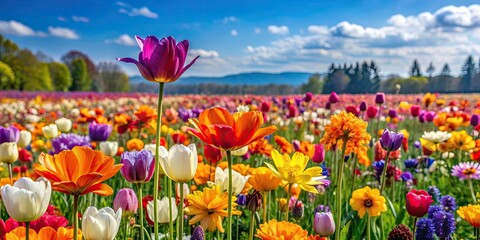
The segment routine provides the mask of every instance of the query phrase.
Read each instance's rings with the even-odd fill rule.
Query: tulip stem
[[[367,240],[371,240],[371,218],[370,214],[367,213],[368,216],[367,221]]]
[[[289,214],[289,206],[291,195],[291,185],[289,182],[287,185],[287,190],[286,188],[287,193],[287,197],[285,206],[282,208],[286,208],[285,213],[286,213],[285,216],[285,221],[288,222]]]
[[[74,238],[72,239],[77,240],[78,238],[78,204],[79,196],[78,194],[74,194],[73,197],[73,212],[74,230]]]
[[[25,222],[26,236],[25,234],[26,238],[24,239],[29,240],[29,234],[30,226],[30,222]]]
[[[267,222],[267,203],[268,205],[267,199],[269,192],[265,191],[263,193],[263,221],[264,223]]]
[[[341,205],[342,183],[342,179],[345,161],[344,158],[345,158],[346,146],[348,141],[348,137],[343,139],[342,153],[340,157],[341,158],[337,158],[339,164],[339,168],[337,172],[336,193],[335,194],[336,219],[335,224],[339,226],[338,227],[337,231],[336,229],[335,240],[339,240],[340,238],[341,226],[342,226],[341,221],[342,210],[341,209]]]
[[[172,201],[169,201],[169,213],[168,211],[169,217],[169,239],[171,240],[175,239],[173,237],[173,211],[172,213],[173,206]],[[170,199],[171,199],[172,193],[172,181],[169,177],[167,180],[167,198]]]
[[[227,153],[228,168],[228,212],[227,231],[227,240],[231,240],[232,238],[232,184],[233,186],[232,179],[232,158],[231,151],[229,150],[225,152]]]
[[[156,133],[155,150],[156,156],[155,154],[156,159],[154,171],[154,191],[153,195],[154,211],[156,213],[158,212],[158,206],[157,202],[158,196],[158,185],[160,172],[159,170],[160,166],[159,157],[159,150],[161,134],[160,128],[161,126],[162,104],[163,100],[163,93],[164,83],[161,82],[159,85],[159,92],[157,108],[157,116]],[[154,213],[154,239],[159,239],[158,224],[158,216]],[[172,237],[173,230],[170,226],[170,240]],[[170,224],[172,223],[171,214],[170,216]]]
[[[381,183],[380,194],[382,194],[384,189],[385,185],[387,178],[386,180],[386,175],[389,161],[389,157],[390,151],[387,151],[387,152],[384,162],[384,167],[382,173],[381,181],[382,181]]]
[[[178,235],[178,240],[182,240],[183,238],[183,228],[184,216],[183,212],[184,198],[184,194],[183,183],[179,183],[180,185],[179,190],[180,198],[180,202],[178,206],[178,218],[177,222],[178,226],[178,232],[177,237]]]
[[[383,105],[379,104],[379,108],[378,113],[376,127],[376,131],[375,131],[373,136],[376,138],[378,137],[378,133],[380,121],[382,106]]]
[[[128,235],[127,233],[128,229],[128,225],[129,221],[128,217],[123,218],[125,219],[124,222],[124,230],[123,228],[124,234],[124,240],[127,240],[128,239]]]
[[[415,239],[415,235],[417,220],[418,220],[415,216],[414,218],[413,231],[412,230],[413,235],[413,239]]]
[[[469,186],[471,193],[473,199],[476,204],[477,201],[475,193],[473,186],[472,180],[470,177],[469,182]]]
[[[12,165],[11,163],[7,163],[8,167],[9,174],[10,184],[13,185],[13,178]]]
[[[252,211],[251,214],[250,228],[249,235],[249,240],[253,240],[254,229],[255,221],[255,212]]]
[[[143,240],[144,240],[144,227],[143,204],[139,204],[139,213],[140,231],[140,239]],[[137,183],[137,189],[140,201],[143,199],[142,183]],[[154,202],[156,201],[155,199]]]

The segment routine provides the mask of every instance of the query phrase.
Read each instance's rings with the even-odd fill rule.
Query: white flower
[[[231,151],[231,154],[235,156],[244,156],[248,151],[248,146],[245,146],[241,148],[233,151]]]
[[[229,178],[228,173],[228,169],[227,167],[224,171],[219,167],[217,167],[215,173],[215,181],[214,183],[210,182],[208,182],[209,186],[216,185],[220,187],[222,191],[228,191]],[[232,195],[235,196],[241,193],[245,185],[248,181],[249,176],[244,177],[244,176],[237,172],[233,170],[232,171]]]
[[[167,176],[171,179],[176,182],[183,183],[190,181],[194,176],[197,169],[198,163],[198,158],[196,149],[195,144],[191,144],[187,147],[183,145],[179,144],[174,144],[168,152],[165,147],[161,146],[159,154],[160,154],[159,158],[161,166]]]
[[[118,209],[116,213],[112,208],[108,207],[103,208],[99,210],[93,206],[89,206],[84,213],[82,217],[82,234],[86,240],[113,240],[115,237],[118,231],[122,216],[122,208]]]
[[[28,222],[36,220],[45,213],[49,203],[51,195],[51,185],[49,181],[41,176],[35,183],[32,179],[26,177],[22,177],[11,186],[8,184],[1,189],[2,198],[8,214],[14,219],[19,222]]]
[[[64,118],[60,118],[55,121],[55,123],[57,126],[58,130],[60,130],[62,132],[69,132],[71,130],[72,126],[72,121],[70,119]]]
[[[155,144],[145,144],[144,147],[145,150],[149,150],[155,157],[156,153],[156,151],[155,153],[156,149],[155,150],[156,146]]]
[[[49,139],[54,138],[58,136],[58,129],[56,124],[52,124],[45,126],[42,128],[42,132],[45,138]]]
[[[169,204],[168,199],[169,198],[165,197],[160,200],[157,199],[157,219],[159,223],[168,223],[170,218],[169,217]],[[177,218],[178,214],[178,210],[176,206],[175,199],[174,197],[170,198],[172,207],[172,213],[173,220],[174,222]],[[150,219],[154,219],[154,204],[153,200],[152,200],[148,202],[147,207],[147,212]]]
[[[118,142],[112,141],[103,141],[105,142],[100,142],[99,147],[100,147],[100,151],[107,156],[108,156],[112,157],[116,155],[118,151]]]
[[[424,135],[423,133],[422,138],[428,141],[435,143],[435,144],[444,142],[451,138],[452,134],[447,132],[441,131],[431,131],[429,132],[424,132]]]
[[[244,112],[249,112],[249,110],[250,110],[248,106],[244,105],[239,105],[237,108],[237,112],[246,113]]]
[[[19,155],[18,150],[17,143],[13,142],[5,142],[1,144],[0,145],[0,162],[6,163],[10,164],[14,162],[18,159]]]
[[[18,143],[17,142],[18,147],[24,148],[30,144],[32,139],[32,135],[31,132],[25,130],[21,130],[23,131],[20,131],[20,137]]]

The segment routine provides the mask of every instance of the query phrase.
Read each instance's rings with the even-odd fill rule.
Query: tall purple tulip
[[[138,200],[134,190],[129,188],[123,188],[118,191],[115,197],[113,202],[114,210],[117,211],[120,207],[122,210],[122,215],[125,216],[131,215],[137,213],[138,205]]]
[[[395,151],[399,149],[401,147],[402,143],[404,137],[403,134],[394,132],[387,129],[385,129],[382,134],[380,141],[382,148],[386,151]]]
[[[362,101],[359,106],[360,111],[364,112],[365,111],[367,110],[367,106],[368,107],[366,102],[364,101]]]
[[[92,141],[94,141],[99,142],[108,140],[109,137],[112,131],[112,126],[108,124],[98,124],[94,122],[93,122],[89,124],[89,136]]]
[[[4,143],[5,142],[18,142],[20,137],[20,134],[19,129],[13,126],[6,128],[0,126],[0,144]]]
[[[339,102],[339,97],[336,92],[334,92],[332,91],[330,95],[328,100],[330,104],[331,103],[332,105],[332,103],[336,103]]]
[[[384,103],[385,103],[386,99],[385,94],[382,92],[377,92],[375,98],[375,103],[380,105]]]
[[[144,183],[150,181],[153,175],[154,171],[155,161],[152,153],[148,150],[142,150],[138,151],[126,152],[121,155],[121,163],[124,164],[120,171],[127,181],[134,183]]]
[[[186,40],[182,41],[177,44],[174,38],[171,36],[159,40],[154,36],[148,36],[145,40],[136,35],[137,42],[141,50],[139,54],[138,61],[132,58],[118,58],[119,61],[135,64],[144,78],[148,81],[162,83],[174,82],[194,63],[199,56],[193,59],[189,64],[184,67],[189,46],[189,42]]]

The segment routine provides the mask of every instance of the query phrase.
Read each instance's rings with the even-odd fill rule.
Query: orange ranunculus
[[[132,150],[141,151],[144,147],[144,142],[141,140],[137,138],[134,138],[127,141],[126,146],[129,151],[134,151]]]
[[[35,164],[34,169],[35,173],[50,180],[53,190],[67,194],[76,195],[83,195],[89,193],[93,193],[104,196],[108,196],[113,194],[113,189],[106,184],[101,183],[114,176],[121,168],[124,164],[118,164],[114,165],[114,159],[110,157],[105,156],[101,151],[97,151],[87,147],[80,147],[76,146],[71,150],[65,150],[53,156],[43,153],[39,156],[39,164]]]
[[[200,114],[198,119],[189,118],[189,122],[193,125],[193,128],[189,128],[188,132],[206,143],[227,151],[231,151],[239,149],[266,136],[271,134],[276,131],[276,126],[270,126],[262,129],[261,127],[264,121],[262,113],[258,111],[252,111],[244,113],[238,112],[232,115],[225,108],[213,107],[215,108],[206,109]]]
[[[32,229],[29,230],[29,240],[44,240],[48,239],[63,240],[72,240],[74,236],[73,235],[73,229],[69,228],[60,227],[56,232],[52,227],[48,226],[41,228],[39,232],[37,233]],[[16,240],[25,239],[26,235],[26,231],[25,227],[21,226],[11,231],[5,235],[5,240]],[[80,229],[78,235],[77,240],[82,240],[82,235]]]
[[[280,146],[281,153],[285,153],[288,154],[292,153],[294,149],[293,148],[293,144],[292,144],[284,137],[276,135],[274,138],[275,142]]]
[[[249,151],[253,154],[262,154],[268,157],[272,156],[271,155],[271,152],[273,148],[273,145],[269,144],[268,140],[264,138],[262,138],[257,141],[253,142],[250,144],[249,145]]]

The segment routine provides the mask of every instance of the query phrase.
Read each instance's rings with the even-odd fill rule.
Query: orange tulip
[[[73,229],[68,229],[61,226],[56,232],[52,227],[46,226],[48,227],[44,227],[37,233],[32,229],[29,230],[29,238],[32,240],[56,239],[57,240],[73,240]],[[11,231],[5,235],[5,240],[16,240],[25,239],[26,235],[26,231],[25,227],[21,226]],[[80,230],[78,235],[77,240],[82,240],[82,235]]]
[[[53,190],[67,194],[76,195],[83,195],[89,193],[94,193],[103,196],[108,196],[113,194],[113,189],[106,184],[101,183],[114,176],[121,168],[124,164],[118,164],[114,165],[114,159],[110,157],[105,156],[101,151],[97,151],[87,147],[74,147],[73,150],[65,150],[53,156],[43,153],[39,157],[39,164],[35,164],[34,169],[35,173],[51,181]]]
[[[271,126],[264,128],[259,128],[263,125],[264,121],[262,113],[258,111],[252,111],[243,113],[239,112],[232,115],[226,109],[218,107],[207,109],[200,114],[198,119],[188,119],[194,128],[189,128],[188,132],[206,143],[227,151],[231,151],[239,149],[247,145],[275,132],[277,128],[275,126]]]

